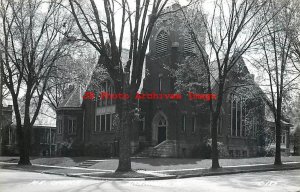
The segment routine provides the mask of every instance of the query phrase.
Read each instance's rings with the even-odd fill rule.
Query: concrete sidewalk
[[[209,159],[178,158],[132,158],[132,169],[135,170],[158,171],[165,170],[177,170],[201,168],[211,168],[211,160]],[[31,163],[34,164],[63,167],[80,167],[92,169],[111,170],[113,171],[117,169],[118,165],[118,159],[114,158],[110,159],[106,159],[94,157],[31,157]],[[274,157],[257,157],[255,158],[226,159],[220,159],[219,162],[222,167],[229,166],[251,165],[258,164],[273,164],[274,160]],[[293,162],[300,162],[300,156],[282,156],[282,163]],[[0,162],[6,162],[17,163],[20,157],[6,157],[0,156]]]
[[[216,175],[236,174],[241,173],[255,172],[272,171],[287,170],[300,169],[300,162],[287,162],[280,166],[275,166],[272,164],[254,164],[231,166],[224,166],[221,168],[217,169],[201,168],[183,169],[157,170],[135,170],[135,172],[124,173],[115,173],[114,170],[98,169],[85,168],[75,167],[70,167],[54,166],[34,164],[31,166],[18,166],[17,163],[0,162],[0,167],[4,169],[14,169],[26,171],[30,171],[47,174],[63,175],[65,176],[87,178],[91,179],[110,180],[154,180],[171,179],[175,179],[193,177],[198,177]]]

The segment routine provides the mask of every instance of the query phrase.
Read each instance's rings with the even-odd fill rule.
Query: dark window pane
[[[246,128],[245,122],[246,124],[245,113],[246,113],[245,102],[242,102],[242,128],[241,126],[242,130],[242,136],[246,136],[245,130]]]
[[[185,131],[186,127],[186,116],[184,115],[182,115],[182,123],[181,130],[184,131]]]
[[[76,133],[77,123],[77,121],[75,120],[73,120],[73,130],[72,128],[73,133]]]
[[[218,127],[217,131],[220,136],[221,134],[222,123],[222,119],[220,116],[218,122]]]
[[[72,120],[68,120],[68,132],[71,133],[72,133]]]
[[[240,136],[241,122],[241,112],[239,109],[237,112],[237,136]]]
[[[160,93],[162,90],[162,79],[163,78],[159,77],[158,82],[158,89]]]
[[[236,136],[236,103],[234,100],[232,104],[233,105],[232,108],[232,135],[235,136]]]
[[[111,130],[110,127],[110,120],[111,114],[106,114],[106,131],[110,131]]]
[[[96,116],[96,132],[100,131],[100,116],[98,116],[100,115]]]
[[[101,131],[105,131],[105,115],[101,115]]]

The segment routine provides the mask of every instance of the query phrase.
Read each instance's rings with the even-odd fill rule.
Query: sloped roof
[[[88,85],[84,88],[80,86],[76,86],[72,92],[66,97],[59,106],[58,108],[77,108],[81,107],[83,100],[83,96],[85,91],[89,90],[91,87],[98,88],[96,87],[98,86],[94,87],[94,85],[109,79],[111,80],[110,78],[102,67],[102,64],[100,60],[99,59],[97,64],[93,66],[93,72],[88,82]],[[123,49],[122,52],[122,59],[121,57],[122,63],[124,63],[125,64],[128,58],[129,52],[129,50],[127,49]]]
[[[216,84],[219,78],[219,71],[218,64],[217,60],[215,60],[211,62],[209,66],[210,68],[211,84],[213,88]],[[244,67],[247,72],[248,73],[250,74],[248,69],[246,65],[242,56],[237,60],[237,61],[230,71],[231,72],[237,71],[240,66]],[[224,59],[220,59],[220,64],[222,65],[224,61]],[[228,61],[230,63],[233,59],[233,57],[230,57]]]
[[[101,82],[107,81],[107,80],[112,82],[113,81],[107,72],[105,68],[104,70],[103,64],[104,60],[100,58],[102,57],[100,56],[98,61],[96,65],[95,65],[91,76],[90,77],[89,82],[88,80],[87,90],[99,89],[101,87],[99,87]],[[123,66],[124,67],[129,57],[129,50],[124,48],[122,50],[121,59]]]
[[[82,102],[82,98],[84,93],[81,86],[78,86],[74,88],[74,89],[61,104],[60,104],[58,108],[77,108],[81,107]]]
[[[49,127],[56,127],[56,115],[55,111],[51,108],[44,104],[41,108],[39,112],[39,114],[34,124],[34,127],[40,126]]]

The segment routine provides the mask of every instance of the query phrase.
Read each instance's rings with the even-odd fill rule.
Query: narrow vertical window
[[[71,134],[72,132],[72,125],[73,121],[72,120],[68,120],[68,133]]]
[[[106,131],[111,131],[111,114],[106,114]]]
[[[71,134],[76,134],[76,130],[77,126],[76,128],[77,124],[77,121],[73,119],[69,119],[68,122],[68,133]]]
[[[101,115],[101,125],[100,128],[101,126],[101,131],[105,131],[105,115]]]
[[[159,77],[158,80],[158,91],[161,92],[162,90],[162,77]]]
[[[197,120],[195,116],[193,116],[192,121],[192,130],[193,134],[196,130],[197,123],[196,125],[197,121],[195,120]]]
[[[181,130],[185,132],[186,130],[186,115],[182,115],[182,121]]]
[[[46,128],[47,136],[47,142],[45,143],[49,144],[50,142],[50,130],[49,129],[47,130]]]
[[[100,130],[100,115],[97,115],[96,118],[96,127],[95,132],[99,132]]]
[[[237,114],[236,113],[237,118],[236,124],[237,124],[236,126],[237,130],[236,135],[239,136],[240,136],[241,130],[241,114],[242,116],[241,111],[241,101],[239,100],[238,99],[236,108]]]
[[[76,127],[77,125],[77,121],[75,120],[73,120],[72,127],[72,133],[75,134],[76,132],[77,127]]]
[[[246,104],[245,100],[243,100],[242,105],[242,136],[245,137],[246,135]]]
[[[232,121],[232,127],[231,125],[232,131],[232,136],[236,136],[236,101],[233,95],[232,100],[233,98],[232,107],[232,111],[231,115],[232,113],[231,117]]]

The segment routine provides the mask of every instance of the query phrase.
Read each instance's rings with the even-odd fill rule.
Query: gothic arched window
[[[242,98],[233,94],[231,94],[231,135],[240,137],[241,136],[245,136],[245,117],[246,113],[245,102]]]
[[[168,34],[164,31],[162,29],[162,32],[161,30],[157,36],[156,43],[156,54],[161,54],[167,52],[168,42]]]

